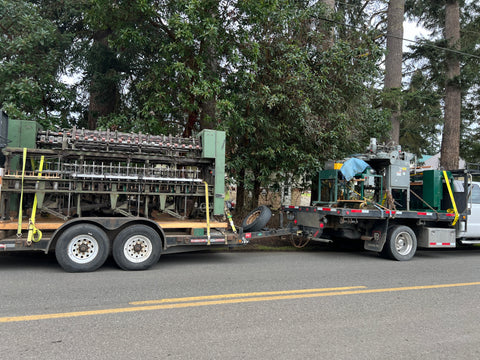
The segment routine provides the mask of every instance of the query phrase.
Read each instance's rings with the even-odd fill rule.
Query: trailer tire
[[[105,263],[110,251],[110,242],[108,236],[103,230],[96,226],[91,224],[77,224],[66,229],[58,238],[55,249],[55,254],[57,261],[64,270],[68,272],[91,272],[96,270]]]
[[[257,208],[248,214],[245,218],[242,223],[242,227],[244,232],[248,232],[259,231],[263,229],[266,225],[270,219],[272,215],[271,210],[267,206],[263,205]]]
[[[417,241],[416,236],[412,229],[407,226],[402,225],[398,225],[392,227],[388,230],[386,242],[383,249],[382,254],[386,255],[388,258],[399,261],[406,261],[411,259],[415,254],[417,247]]]
[[[129,226],[121,231],[116,237],[113,243],[113,256],[115,261],[120,268],[124,270],[145,270],[156,264],[160,258],[162,246],[162,241],[159,234],[152,227],[137,224]]]

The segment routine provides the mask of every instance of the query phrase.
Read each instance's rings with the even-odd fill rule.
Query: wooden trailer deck
[[[170,220],[164,219],[159,220],[154,220],[162,229],[186,229],[190,228],[192,229],[207,228],[207,222],[204,220],[197,221],[193,220],[182,220],[174,219]],[[62,226],[65,222],[54,219],[51,220],[47,219],[38,219],[35,223],[36,228],[42,231],[53,231]],[[18,221],[12,220],[8,220],[6,221],[0,221],[0,230],[18,230]],[[224,229],[229,226],[227,222],[210,221],[210,228],[215,228]],[[28,220],[24,220],[22,223],[22,230],[28,230],[29,224]]]

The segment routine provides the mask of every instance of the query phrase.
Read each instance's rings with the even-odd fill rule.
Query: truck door
[[[467,220],[467,230],[464,237],[471,238],[480,238],[480,184],[479,182],[472,183],[471,204],[471,214]]]

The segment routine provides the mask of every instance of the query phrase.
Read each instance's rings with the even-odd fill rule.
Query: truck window
[[[480,186],[477,184],[473,184],[472,191],[472,202],[476,204],[480,204]]]

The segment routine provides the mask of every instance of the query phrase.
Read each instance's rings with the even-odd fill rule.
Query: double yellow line
[[[405,291],[435,289],[459,287],[474,286],[480,285],[480,282],[473,282],[469,283],[445,284],[390,288],[368,289],[364,286],[338,287],[331,288],[309,289],[263,292],[240,293],[178,298],[130,302],[130,307],[106,309],[60,313],[4,317],[0,317],[0,323],[19,322],[88,316],[137,312],[170,309],[242,303],[253,302],[259,302],[279,300],[301,299],[332,296],[379,293]]]

